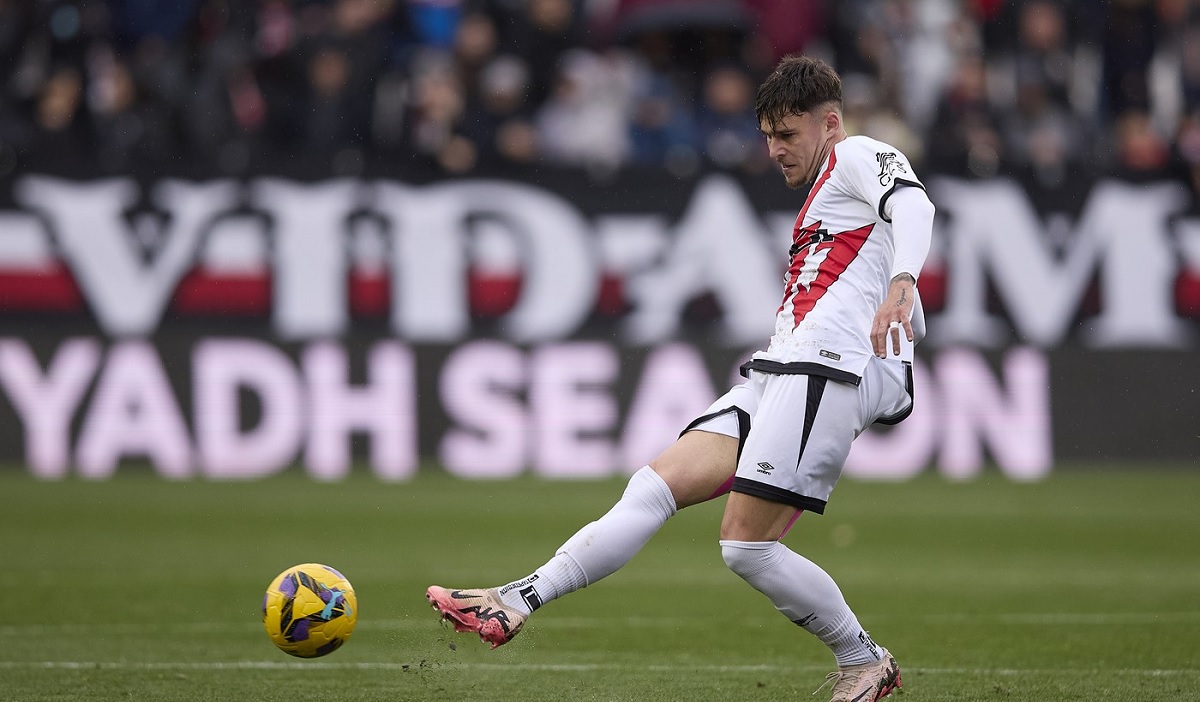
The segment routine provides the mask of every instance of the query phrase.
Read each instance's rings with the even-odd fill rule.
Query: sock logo
[[[858,637],[860,641],[871,653],[877,660],[881,660],[881,656],[879,653],[877,646],[870,637],[868,633],[864,631],[860,631]]]
[[[533,584],[538,579],[538,575],[535,573],[524,579],[510,583],[499,588],[498,592],[501,596],[515,589],[525,587]]]
[[[799,619],[793,620],[794,623],[801,627],[805,627],[816,619],[817,619],[817,615],[815,612]]]
[[[541,607],[543,603],[539,596],[532,586],[520,590],[519,594],[529,608],[531,612],[536,610]]]

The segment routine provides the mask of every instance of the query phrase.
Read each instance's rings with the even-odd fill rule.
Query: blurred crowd
[[[537,164],[579,167],[602,173],[630,167],[663,168],[682,177],[706,168],[761,172],[770,167],[753,112],[755,87],[784,53],[803,52],[826,58],[844,75],[848,129],[895,143],[925,170],[974,177],[1021,175],[1053,189],[1074,173],[1109,174],[1136,179],[1184,176],[1200,191],[1200,12],[1187,0],[0,0],[0,175],[82,161],[105,173],[202,161],[227,174],[241,173],[263,155],[323,158],[331,175],[355,175],[371,161],[411,164],[454,175]]]

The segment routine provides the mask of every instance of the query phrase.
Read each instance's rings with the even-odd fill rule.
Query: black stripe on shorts
[[[740,477],[735,477],[731,490],[785,504],[807,511],[823,514],[827,501],[798,494],[779,487]],[[796,462],[798,468],[814,423],[828,378],[809,374],[804,422],[801,443]]]
[[[731,489],[733,491],[788,505],[800,509],[818,514],[823,514],[827,501],[801,495],[778,487],[741,477],[735,477]]]
[[[739,460],[750,429],[751,419],[749,413],[740,407],[732,404],[730,407],[698,417],[690,423],[685,428],[679,435],[681,437],[701,424],[709,420],[731,412],[735,414],[738,423],[739,429],[737,456]]]

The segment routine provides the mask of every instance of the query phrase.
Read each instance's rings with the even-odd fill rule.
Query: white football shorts
[[[907,417],[913,406],[911,363],[872,357],[858,385],[815,374],[772,373],[750,370],[748,381],[736,386],[714,402],[703,415],[692,422],[685,431],[696,429],[727,435],[739,439],[739,458],[732,490],[795,506],[796,508],[821,514],[840,476],[853,439],[872,423],[895,424]]]

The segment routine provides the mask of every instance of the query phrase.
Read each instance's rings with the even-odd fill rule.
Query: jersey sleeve
[[[909,273],[916,281],[922,269],[929,250],[935,213],[935,208],[924,191],[903,187],[899,192],[895,192],[886,202],[886,213],[892,217],[892,227],[895,252],[889,280],[902,273]]]
[[[847,182],[846,187],[854,195],[871,204],[881,219],[890,223],[885,208],[889,197],[899,188],[910,187],[924,188],[907,158],[901,151],[885,143],[869,139],[842,142],[850,153],[838,155],[850,166],[846,169]]]

